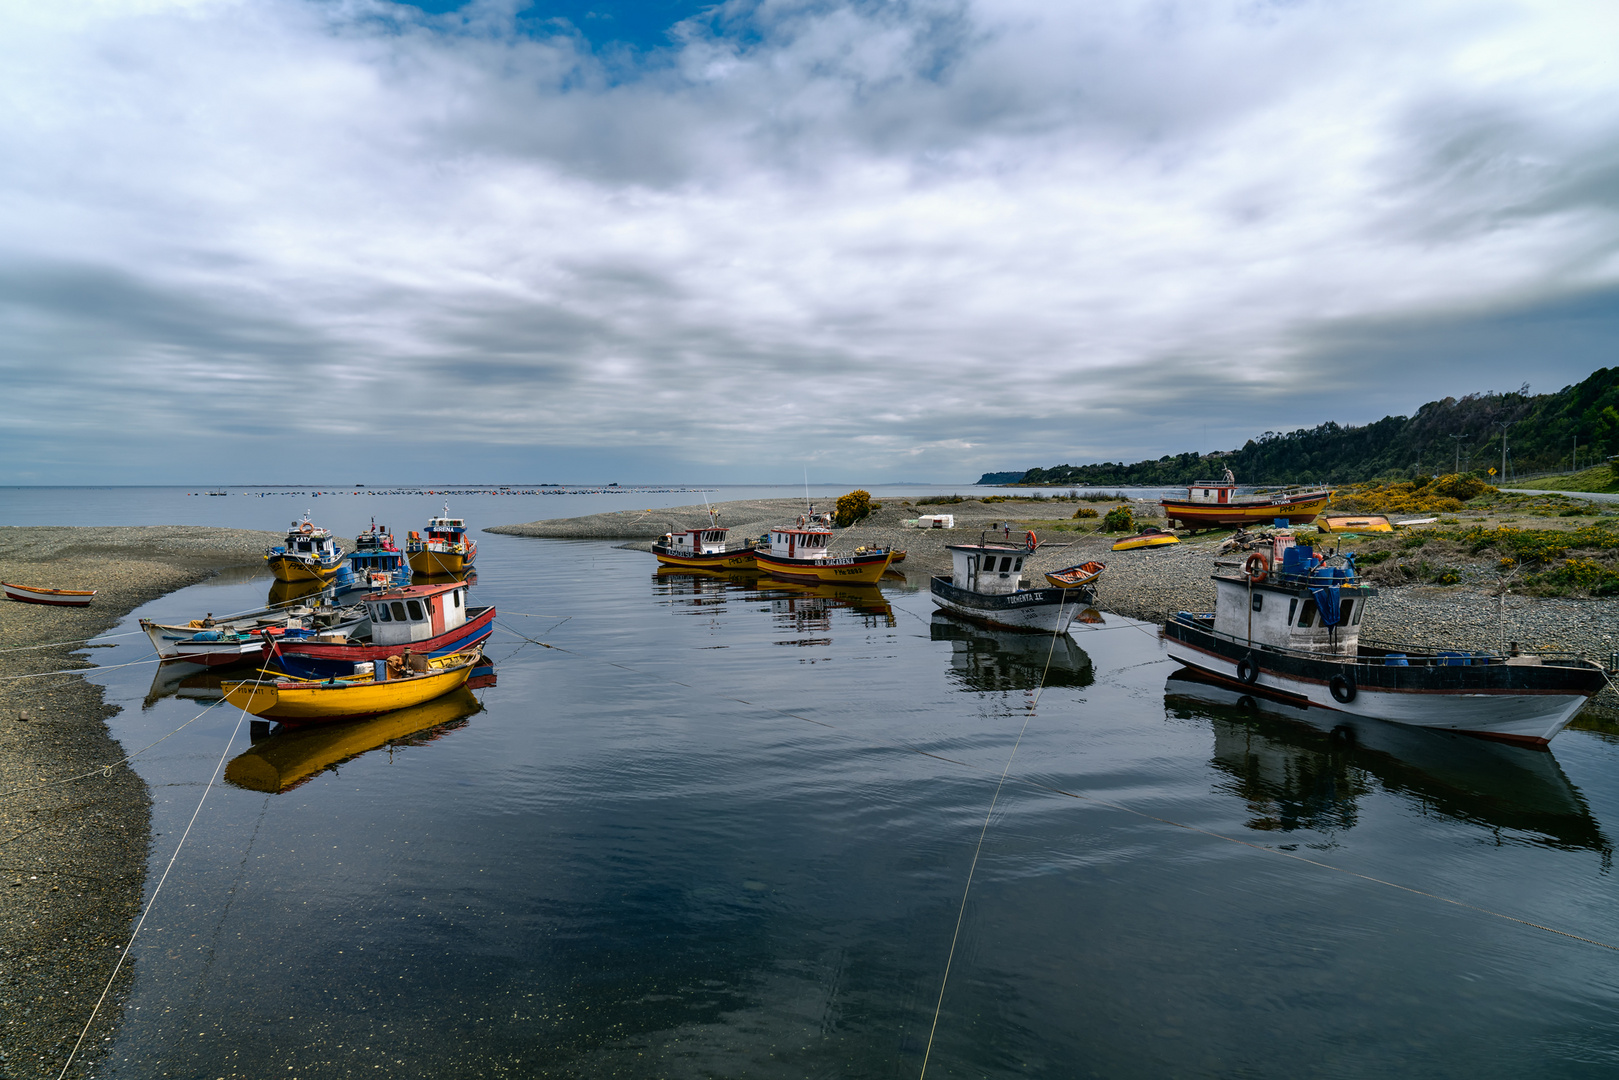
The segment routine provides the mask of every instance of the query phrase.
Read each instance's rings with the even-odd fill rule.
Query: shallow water
[[[150,895],[223,754],[235,780],[212,788],[134,950],[135,986],[105,1071],[110,1076],[587,1075],[917,1076],[988,1076],[1599,1076],[1616,1068],[1618,953],[1434,898],[1439,896],[1619,945],[1610,851],[1619,809],[1619,743],[1593,732],[1566,731],[1548,754],[1372,724],[1334,731],[1330,713],[1279,710],[1174,677],[1151,628],[1115,619],[1064,644],[968,629],[935,616],[925,593],[812,589],[654,573],[650,556],[602,544],[482,535],[475,602],[498,604],[497,683],[436,713],[324,744],[259,741],[228,707],[217,707],[137,760],[156,798]],[[141,747],[205,708],[206,700],[168,695],[146,665],[98,673],[124,711],[110,723],[127,747]],[[236,574],[160,599],[140,614],[185,617],[262,602],[268,579]],[[142,659],[142,638],[90,654],[103,665]]]

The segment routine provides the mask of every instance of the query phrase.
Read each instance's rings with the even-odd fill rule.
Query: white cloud
[[[182,429],[268,443],[282,432],[386,434],[424,425],[463,444],[644,448],[651,474],[669,460],[712,463],[716,477],[766,479],[778,446],[815,441],[817,458],[848,475],[933,474],[1181,450],[1194,424],[1239,434],[1413,408],[1429,388],[1484,389],[1495,370],[1436,357],[1426,377],[1372,349],[1359,365],[1399,384],[1369,388],[1312,360],[1365,326],[1447,325],[1613,287],[1619,136],[1614,13],[1596,4],[1142,3],[732,3],[680,28],[679,45],[653,56],[593,55],[579,36],[532,37],[497,3],[438,18],[388,3],[244,2],[12,5],[0,18],[0,327],[18,408],[2,430],[13,449],[58,437],[60,404],[89,398],[67,439],[124,441]]]

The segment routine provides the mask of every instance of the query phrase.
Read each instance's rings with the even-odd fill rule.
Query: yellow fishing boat
[[[688,570],[751,570],[755,565],[752,542],[747,540],[741,548],[726,544],[729,528],[712,524],[708,526],[666,533],[652,545],[651,551],[662,566]]]
[[[223,698],[247,712],[266,719],[296,722],[324,721],[377,715],[419,705],[465,685],[482,653],[477,649],[432,659],[406,654],[400,667],[377,660],[366,673],[320,680],[298,679],[279,672],[262,671],[260,680],[222,683]]]
[[[407,535],[406,554],[414,575],[447,575],[460,576],[470,569],[476,557],[477,544],[467,536],[467,528],[463,519],[449,517],[447,502],[441,516],[428,519],[425,538],[414,530]]]
[[[476,696],[464,686],[425,704],[365,720],[282,730],[229,761],[223,778],[234,786],[269,793],[288,791],[312,776],[386,744],[409,740],[411,745],[439,736],[445,725],[455,725],[483,709]]]
[[[1166,518],[1192,530],[1236,526],[1269,525],[1279,518],[1285,518],[1292,524],[1306,524],[1324,510],[1334,491],[1320,487],[1303,490],[1290,490],[1261,494],[1240,495],[1233,475],[1228,468],[1220,480],[1196,480],[1188,487],[1186,498],[1164,498],[1161,502]]]
[[[1395,530],[1387,517],[1379,515],[1325,515],[1321,520],[1321,527],[1325,532],[1340,533],[1391,532]]]
[[[861,548],[848,555],[833,555],[828,549],[832,531],[829,515],[812,512],[799,518],[797,525],[772,529],[753,552],[756,568],[770,576],[787,580],[874,584],[888,567],[894,555],[893,549]]]
[[[335,576],[345,564],[344,550],[336,544],[330,531],[313,525],[307,512],[301,522],[293,522],[284,545],[269,549],[265,555],[266,562],[277,582],[288,583],[312,583],[318,586]]]
[[[1112,551],[1122,551],[1179,544],[1179,539],[1174,534],[1161,531],[1155,528],[1148,528],[1141,533],[1122,538],[1112,545]]]

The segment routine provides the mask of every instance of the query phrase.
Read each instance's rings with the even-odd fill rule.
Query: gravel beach
[[[126,766],[96,774],[98,766],[118,761],[125,752],[110,735],[105,720],[118,710],[102,702],[102,689],[71,673],[20,677],[87,667],[82,641],[104,631],[140,604],[204,578],[222,567],[255,564],[279,534],[198,527],[0,527],[0,579],[39,586],[98,590],[89,608],[62,608],[0,601],[0,1077],[56,1076],[102,991],[139,910],[150,837],[150,797],[142,780]],[[92,1062],[119,1019],[121,995],[134,970],[128,962],[79,1054]],[[48,781],[90,772],[93,777],[57,785]]]
[[[970,499],[953,505],[906,506],[890,501],[864,521],[835,533],[830,549],[841,552],[861,545],[888,544],[907,550],[910,556],[898,567],[911,587],[926,588],[929,576],[949,571],[947,544],[972,542],[986,532],[1021,543],[1026,531],[1035,531],[1042,544],[1026,565],[1025,575],[1038,583],[1043,572],[1095,559],[1108,565],[1098,588],[1098,607],[1127,617],[1156,622],[1177,611],[1212,611],[1216,567],[1217,551],[1224,534],[1203,534],[1163,548],[1111,552],[1112,537],[1096,533],[1097,519],[1069,520],[1078,505],[1106,512],[1109,504],[1028,500],[987,504]],[[1524,650],[1572,650],[1604,664],[1619,646],[1619,603],[1609,599],[1537,599],[1508,595],[1505,604],[1477,585],[1381,587],[1362,625],[1367,636],[1423,646],[1485,650],[1500,649],[1503,640],[1519,642]],[[629,540],[625,546],[649,551],[651,541],[672,528],[694,528],[708,521],[704,505],[657,510],[629,511],[490,528],[490,532],[534,537]],[[715,506],[735,539],[759,535],[771,526],[793,521],[805,506],[799,499],[729,501]],[[926,530],[904,527],[903,521],[932,513],[954,514],[955,530]],[[1151,521],[1156,502],[1133,500],[1137,520]],[[1608,690],[1595,702],[1601,706],[1619,705],[1619,700]]]

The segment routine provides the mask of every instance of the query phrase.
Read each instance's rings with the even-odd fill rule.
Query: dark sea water
[[[136,759],[156,799],[149,896],[223,757],[228,777],[210,790],[133,952],[134,988],[103,1072],[111,1077],[586,1076],[912,1077],[927,1076],[1284,1077],[1603,1077],[1619,1074],[1619,952],[1490,913],[1619,946],[1611,845],[1619,827],[1619,742],[1571,729],[1543,753],[1376,724],[1336,728],[1333,713],[1275,708],[1175,677],[1152,628],[1116,618],[1063,642],[976,630],[934,615],[928,595],[893,587],[865,593],[655,573],[651,556],[602,544],[483,535],[473,601],[498,605],[497,683],[426,709],[317,737],[253,739],[239,713],[221,705]],[[193,523],[278,528],[308,501],[116,491],[0,493],[14,523]],[[143,747],[205,709],[207,686],[172,685],[144,664],[94,674],[124,711],[109,722],[127,748]],[[450,498],[475,526],[698,500],[689,494]],[[238,572],[160,599],[139,614],[175,619],[261,604],[269,578]],[[375,514],[399,532],[419,526],[443,499],[348,495],[307,505],[347,536]],[[103,666],[144,660],[148,644],[133,634],[89,654]]]

